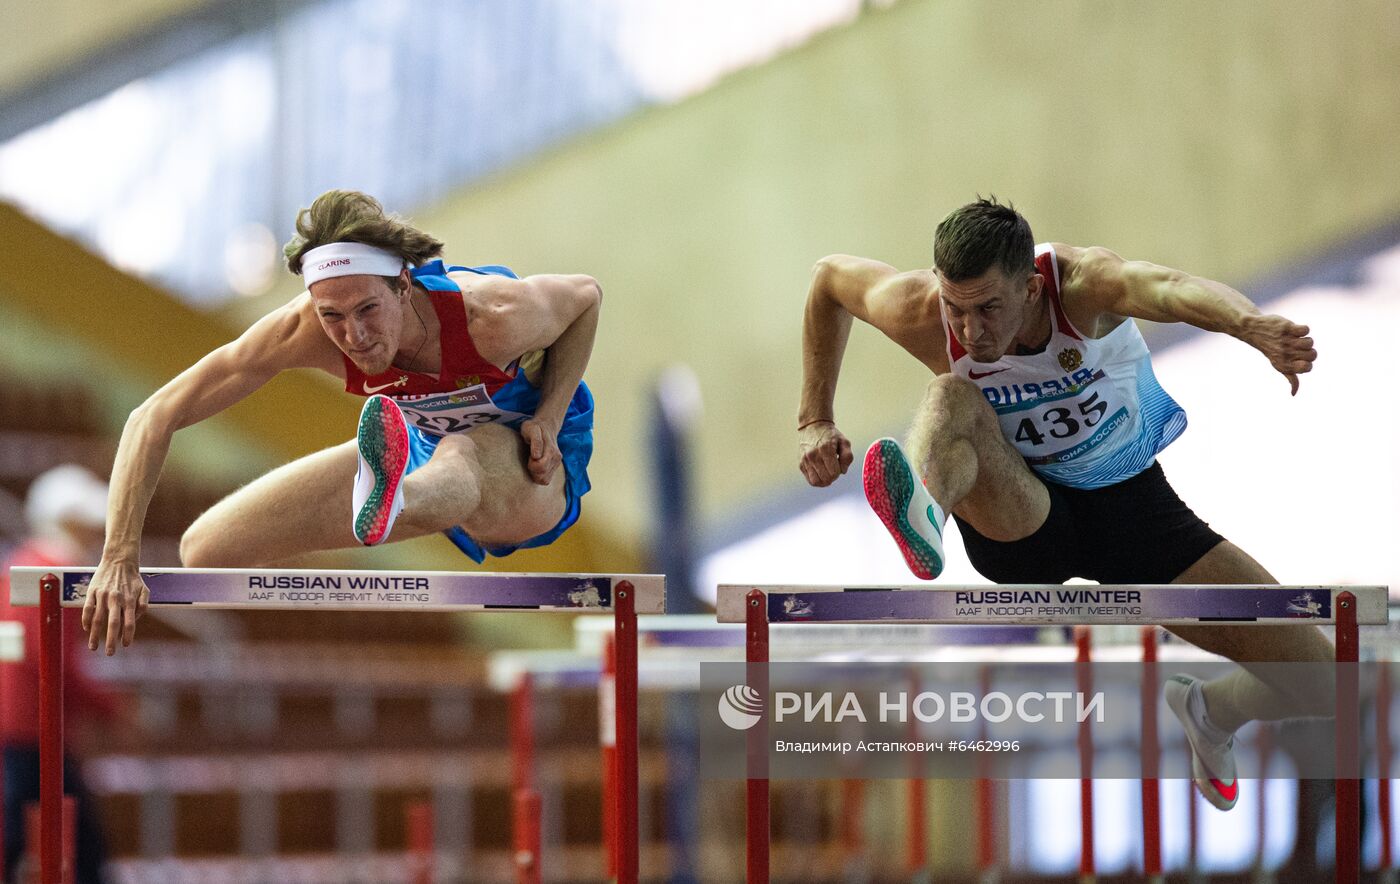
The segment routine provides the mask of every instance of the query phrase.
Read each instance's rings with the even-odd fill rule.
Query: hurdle
[[[950,586],[719,585],[716,618],[719,623],[745,623],[748,684],[767,697],[770,624],[847,623],[905,623],[987,625],[1294,625],[1303,624],[1336,626],[1336,662],[1354,664],[1358,661],[1360,625],[1385,625],[1388,621],[1387,586],[1259,585],[1212,586],[1174,585],[1054,585]],[[1357,667],[1337,667],[1336,880],[1343,884],[1359,880],[1360,771],[1356,745]],[[747,798],[747,880],[752,884],[769,882],[769,791],[765,719],[749,731]]]
[[[511,696],[512,706],[521,701],[534,705],[543,692],[566,690],[595,692],[598,700],[598,747],[603,775],[601,779],[602,815],[600,855],[604,881],[617,878],[618,845],[615,807],[618,781],[618,747],[615,732],[616,657],[611,629],[606,631],[606,641],[581,650],[504,650],[491,653],[487,662],[487,683],[493,691]],[[645,628],[639,624],[638,633],[641,637],[637,690],[698,690],[700,683],[700,659],[649,659]],[[534,737],[523,728],[511,727],[512,756]],[[538,820],[530,823],[537,843],[533,850],[539,852]],[[581,622],[597,618],[576,618],[576,631]],[[524,684],[531,685],[528,694],[520,690]],[[667,617],[643,618],[664,621]],[[528,879],[521,877],[516,880],[522,884]],[[653,877],[662,872],[653,868]],[[666,743],[668,752],[674,746]]]
[[[909,662],[912,693],[918,693],[919,665],[943,662],[983,663],[984,694],[993,663],[1068,663],[1074,661],[1075,645],[1046,645],[1036,626],[991,630],[992,635],[936,625],[887,622],[877,624],[879,658],[871,660],[871,625],[834,622],[807,625],[804,629],[774,632],[772,648],[783,652],[785,660]],[[670,615],[638,618],[638,629],[642,660],[641,687],[699,687],[701,662],[741,662],[746,632],[741,624],[716,622],[714,615]],[[924,759],[914,754],[904,788],[908,816],[903,862],[912,881],[932,881],[929,864]],[[976,791],[977,844],[979,881],[994,881],[996,791],[993,781],[979,776]],[[593,660],[604,653],[611,634],[604,622],[592,617],[575,619],[576,648],[583,656],[580,674],[593,675]],[[533,674],[552,683],[582,687],[592,682],[568,678],[569,659],[556,652],[536,652]],[[1106,652],[1116,661],[1135,660],[1140,647],[1151,641],[1155,656],[1154,627],[1119,634]],[[845,789],[842,802],[843,847],[853,847],[848,821],[858,817],[859,790]],[[1160,844],[1160,826],[1154,813],[1144,818],[1146,844]],[[518,675],[519,666],[503,667],[509,677],[501,679],[496,689],[505,691]],[[1211,656],[1185,645],[1187,659],[1197,663]],[[673,666],[676,675],[684,675],[689,667],[690,679],[672,684],[666,674]],[[523,655],[519,652],[500,652],[503,659]],[[1157,708],[1154,702],[1150,706],[1154,726]],[[917,722],[910,720],[911,739]],[[1174,649],[1179,659],[1183,648]]]
[[[617,656],[616,726],[619,776],[617,806],[619,857],[618,881],[635,884],[639,877],[636,615],[665,613],[664,579],[661,575],[623,574],[496,574],[451,572],[278,569],[171,569],[141,569],[152,606],[232,609],[403,612],[532,612],[613,614]],[[40,607],[41,827],[41,884],[60,883],[63,715],[62,711],[62,607],[82,607],[94,568],[13,567],[10,572],[11,604]]]
[[[23,622],[0,621],[0,664],[11,662],[19,662],[23,660],[24,652],[24,626]],[[8,721],[9,715],[10,692],[8,667],[0,666],[0,718]],[[4,855],[4,829],[0,826],[0,858]],[[3,769],[0,769],[0,794],[3,794],[4,782]]]

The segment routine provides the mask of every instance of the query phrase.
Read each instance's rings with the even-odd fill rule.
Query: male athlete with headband
[[[1144,262],[1125,260],[1107,249],[1035,243],[1028,223],[1012,207],[981,199],[952,212],[936,228],[933,269],[902,272],[879,261],[835,254],[818,262],[807,300],[803,336],[804,376],[799,416],[800,468],[810,485],[828,486],[851,465],[852,446],[834,425],[835,386],[852,316],[872,324],[934,373],[910,434],[908,458],[893,439],[878,439],[866,453],[863,475],[866,496],[918,577],[932,580],[942,571],[945,513],[955,517],[972,563],[982,575],[999,583],[1056,584],[1075,577],[1120,584],[1276,584],[1262,565],[1208,527],[1175,495],[1154,457],[1186,428],[1185,412],[1156,383],[1147,347],[1132,318],[1191,325],[1232,335],[1262,352],[1297,392],[1299,374],[1309,371],[1317,355],[1306,327],[1261,311],[1229,286]],[[1247,721],[1330,714],[1329,690],[1296,684],[1268,683],[1242,670],[1208,683],[1180,675],[1167,682],[1166,696],[1193,745],[1196,784],[1215,806],[1229,810],[1237,798],[1231,734]],[[1331,644],[1315,626],[1171,628],[1174,634],[1239,663],[1333,661]]]
[[[540,275],[519,279],[508,268],[447,266],[440,258],[444,244],[385,212],[375,199],[354,191],[328,191],[297,215],[296,234],[285,248],[288,269],[303,276],[307,290],[167,383],[132,413],[123,432],[113,469],[105,546],[82,613],[90,648],[128,646],[149,597],[138,571],[141,527],[174,432],[225,410],[288,369],[316,368],[342,379],[348,393],[368,397],[359,419],[357,439],[301,458],[261,477],[213,506],[191,525],[181,540],[180,557],[187,567],[261,566],[311,551],[385,543],[442,531],[474,561],[550,543],[576,521],[588,486],[593,400],[582,379],[597,329],[602,292],[594,278],[582,275]]]

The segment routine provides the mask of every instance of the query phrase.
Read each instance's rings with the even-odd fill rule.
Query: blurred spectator
[[[4,881],[12,881],[24,846],[23,806],[39,798],[39,767],[38,608],[9,606],[8,568],[12,565],[96,565],[104,538],[107,485],[85,468],[65,464],[45,472],[32,483],[26,499],[25,512],[31,535],[0,563],[0,620],[19,621],[24,625],[24,660],[16,663],[0,663],[0,742],[3,746]],[[65,717],[69,720],[87,715],[114,719],[119,709],[115,697],[87,676],[86,634],[81,629],[79,608],[64,610]],[[77,800],[77,881],[84,884],[103,881],[102,867],[105,851],[94,804],[69,753],[65,752],[65,791]]]

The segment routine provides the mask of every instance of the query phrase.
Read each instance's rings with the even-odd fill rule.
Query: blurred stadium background
[[[300,290],[278,261],[296,211],[328,187],[363,189],[448,243],[449,260],[597,276],[608,295],[588,381],[599,401],[593,483],[580,524],[555,545],[491,563],[513,571],[667,571],[676,608],[703,611],[716,582],[906,581],[901,560],[862,501],[855,471],[829,490],[806,489],[795,467],[801,309],[812,262],[838,250],[909,267],[929,265],[933,225],[979,192],[1013,200],[1041,239],[1096,245],[1225,281],[1314,330],[1321,358],[1297,397],[1244,345],[1173,327],[1146,328],[1162,384],[1186,407],[1194,426],[1162,459],[1182,498],[1286,582],[1400,582],[1400,496],[1390,338],[1400,319],[1400,5],[1374,0],[1324,8],[1298,0],[1155,4],[942,0],[246,0],[64,0],[0,8],[0,281],[0,543],[20,542],[27,484],[50,466],[73,461],[106,475],[124,416],[156,386]],[[513,618],[266,616],[175,618],[144,624],[134,652],[88,669],[136,699],[140,732],[95,731],[80,748],[106,824],[116,880],[282,880],[311,868],[325,880],[372,880],[358,857],[403,850],[402,802],[432,796],[442,840],[474,859],[467,881],[509,880],[503,699],[483,681],[490,650],[570,644],[568,624]],[[275,464],[348,438],[359,403],[310,375],[284,378],[219,418],[179,434],[147,525],[146,565],[173,564],[180,531],[212,501]],[[737,880],[743,833],[734,793],[710,787],[691,816],[668,809],[683,772],[667,761],[664,698],[649,697],[643,735],[649,841],[642,866],[669,880]],[[575,690],[538,709],[550,881],[599,879],[598,784],[589,747],[592,695]],[[900,434],[927,378],[898,348],[863,327],[853,332],[837,402],[838,423],[859,449],[879,435]],[[794,790],[787,800],[811,823],[790,829],[783,876],[848,881],[835,788]],[[1295,788],[1269,828],[1271,862],[1306,878],[1331,847],[1307,828]],[[442,569],[471,566],[444,540],[309,559],[320,566]],[[1233,813],[1201,860],[1217,880],[1242,880],[1253,856],[1253,818]],[[871,799],[856,874],[898,880],[895,814]],[[939,881],[971,874],[955,785],[937,798]],[[1019,855],[1022,877],[1068,881],[1075,861],[1049,848]],[[1127,844],[1101,867],[1127,874],[1136,856]],[[981,583],[955,552],[948,580]],[[248,865],[311,857],[328,865]]]

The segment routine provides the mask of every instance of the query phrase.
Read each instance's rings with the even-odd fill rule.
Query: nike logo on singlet
[[[969,371],[968,378],[974,380],[980,379],[992,375],[1009,370],[1009,367],[1005,368],[985,372]]]
[[[363,390],[366,395],[372,395],[382,390],[392,387],[402,387],[407,385],[408,379],[406,375],[401,375],[398,379],[392,382],[371,387],[368,383],[364,384]]]

